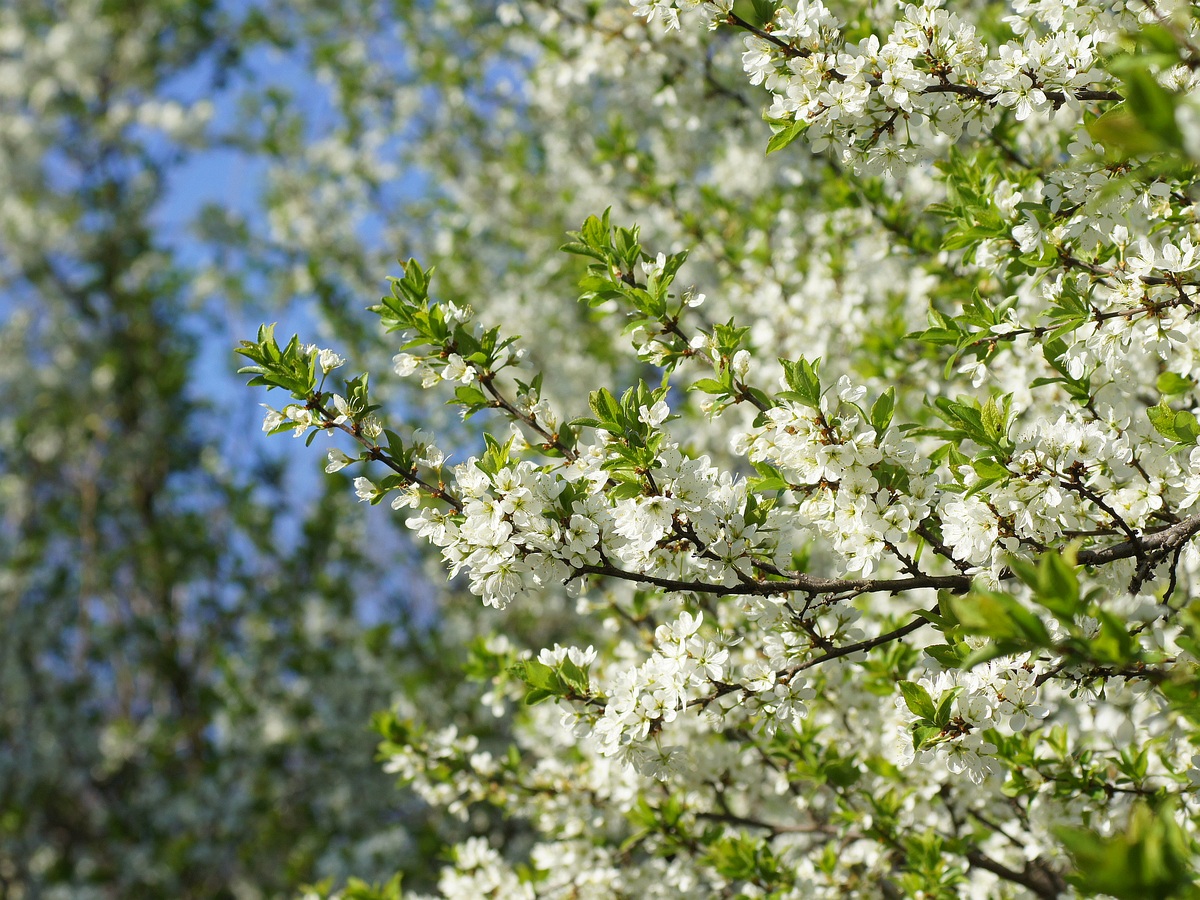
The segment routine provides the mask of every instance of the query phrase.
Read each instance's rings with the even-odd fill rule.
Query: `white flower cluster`
[[[733,0],[629,0],[635,8],[635,14],[644,17],[647,21],[651,21],[660,17],[666,30],[679,29],[679,15],[681,11],[698,11],[710,26],[715,25],[718,20],[731,12],[734,5]]]
[[[498,765],[490,753],[478,749],[480,741],[473,735],[460,736],[456,726],[452,725],[425,736],[420,745],[409,745],[390,754],[383,765],[384,772],[396,775],[414,788],[427,803],[445,809],[452,815],[465,821],[471,805],[488,797],[490,792],[490,780],[497,773]],[[444,765],[449,762],[454,762],[452,779],[436,779],[429,777],[430,770]]]
[[[544,471],[525,459],[488,475],[474,457],[454,468],[456,487],[464,502],[461,518],[446,512],[425,508],[407,524],[441,549],[452,577],[465,569],[469,573],[471,590],[488,605],[503,608],[522,591],[564,583],[606,560],[653,577],[695,579],[715,585],[730,585],[749,574],[756,529],[744,521],[745,483],[715,469],[706,457],[687,459],[675,446],[664,450],[654,471],[657,494],[615,500],[606,495],[605,444],[586,448],[576,461],[555,472]],[[562,499],[569,484],[573,486],[569,505]]]
[[[944,693],[956,689],[961,692],[954,699],[954,714],[944,732],[936,741],[920,750],[916,749],[910,729],[917,716],[909,710],[900,696],[895,699],[901,717],[896,744],[898,764],[905,768],[914,765],[929,766],[937,762],[953,774],[966,774],[976,785],[1003,770],[995,756],[997,748],[982,736],[988,729],[995,728],[1007,733],[1020,732],[1029,727],[1037,727],[1049,714],[1048,708],[1039,703],[1033,675],[1030,669],[1007,659],[1003,665],[994,661],[966,672],[953,669],[923,676],[915,682],[925,689],[936,704]]]
[[[659,626],[655,633],[656,650],[638,667],[618,669],[607,689],[608,698],[602,714],[594,725],[592,735],[598,743],[600,755],[617,757],[644,774],[662,778],[677,768],[684,753],[683,746],[666,744],[659,739],[658,732],[671,723],[695,700],[712,690],[714,683],[723,681],[729,658],[729,652],[717,643],[699,635],[704,615],[684,612],[672,623]]]
[[[1112,36],[1120,25],[1138,24],[1128,12],[1119,21],[1107,10],[1087,5],[1065,12],[1058,3],[1054,30],[1027,27],[1041,4],[1017,3],[1010,21],[1019,35],[992,51],[978,36],[974,25],[936,0],[906,5],[887,37],[870,36],[858,42],[846,42],[840,21],[818,0],[781,6],[766,29],[747,35],[743,67],[753,84],[763,84],[772,94],[771,118],[803,123],[814,150],[830,149],[859,172],[897,171],[935,157],[965,133],[976,135],[993,125],[1004,110],[1012,110],[1018,121],[1080,107],[1080,93],[1103,86],[1103,73],[1097,69],[1097,44]],[[631,1],[641,15],[661,17],[667,28],[678,27],[679,10],[700,7],[708,24],[728,17],[732,4]]]
[[[975,472],[965,472],[965,485],[984,489],[940,503],[944,539],[958,559],[999,572],[1003,567],[1003,554],[1023,552],[1026,547],[1047,547],[1072,536],[1096,530],[1140,531],[1153,527],[1162,508],[1187,508],[1193,501],[1197,460],[1164,453],[1162,443],[1145,434],[1138,434],[1116,422],[1072,421],[1064,415],[1053,421],[1038,421],[1018,432],[1011,461],[1006,468],[1014,476],[994,485],[981,486]]]
[[[535,894],[532,885],[523,881],[502,858],[499,853],[490,847],[484,838],[472,838],[454,848],[454,866],[443,869],[438,887],[444,897],[459,900],[473,900],[477,898],[512,898],[516,900],[533,900]]]
[[[734,436],[733,450],[753,462],[767,462],[778,467],[799,498],[795,504],[774,509],[772,524],[781,532],[802,535],[804,531],[819,533],[842,559],[848,571],[870,576],[888,550],[910,544],[918,524],[926,518],[937,495],[927,460],[919,456],[914,443],[903,440],[893,428],[880,435],[847,405],[860,400],[866,392],[843,376],[836,393],[823,396],[819,410],[786,401],[766,411],[766,425]],[[880,479],[886,469],[904,472],[904,489],[881,486]],[[780,541],[776,562],[786,568],[795,540]]]

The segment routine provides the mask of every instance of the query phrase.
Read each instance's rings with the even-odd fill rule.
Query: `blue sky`
[[[238,341],[253,338],[264,314],[277,323],[276,334],[282,342],[295,332],[312,341],[319,332],[319,318],[314,299],[299,297],[284,308],[245,309],[229,303],[213,303],[190,314],[183,326],[200,339],[191,382],[194,397],[214,407],[212,421],[225,423],[224,453],[234,462],[263,454],[287,461],[286,489],[300,510],[311,507],[326,476],[322,471],[326,449],[337,445],[350,452],[350,442],[319,436],[310,447],[285,435],[267,437],[260,431],[264,401],[280,409],[288,400],[282,393],[248,388],[235,369],[244,361],[232,352]],[[185,265],[199,267],[213,263],[213,249],[199,240],[192,223],[210,203],[237,214],[257,233],[266,233],[267,223],[262,200],[267,184],[268,161],[237,149],[220,147],[196,152],[171,170],[165,195],[154,216],[158,239]],[[202,66],[173,82],[164,93],[185,102],[206,98],[215,104],[210,130],[216,135],[235,132],[244,92],[276,88],[288,93],[308,123],[310,140],[340,125],[326,86],[313,77],[304,61],[275,50],[255,49],[245,59],[245,73],[231,79],[222,93],[211,92],[211,72]],[[387,619],[387,604],[403,596],[421,604],[420,578],[402,564],[390,565],[379,595],[362,594],[358,614],[368,624]],[[361,506],[373,535],[373,555],[397,561],[405,559],[397,530],[383,526],[385,518],[404,527],[386,504],[372,507]],[[394,192],[410,197],[424,189],[424,181],[413,173],[394,186]],[[381,235],[380,223],[367,221],[357,235],[367,244]],[[302,523],[301,518],[283,518],[278,538],[286,541]],[[367,324],[374,318],[364,309],[378,298],[364,296],[359,312]],[[339,476],[348,492],[356,467]]]

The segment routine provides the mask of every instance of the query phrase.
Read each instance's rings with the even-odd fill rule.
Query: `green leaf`
[[[869,417],[872,425],[877,432],[884,432],[892,420],[895,404],[895,387],[889,387],[884,393],[880,395],[872,406]]]
[[[808,123],[803,119],[796,119],[790,121],[786,124],[769,139],[766,149],[768,155],[786,147],[796,140],[808,128]]]
[[[730,392],[731,386],[722,383],[722,382],[712,378],[702,378],[690,385],[689,390],[694,390],[709,394],[724,394]]]
[[[1175,96],[1160,84],[1152,68],[1155,62],[1144,56],[1126,56],[1110,62],[1110,69],[1121,77],[1124,84],[1127,105],[1147,132],[1157,140],[1161,147],[1179,147],[1183,139],[1175,120]]]
[[[1011,402],[1011,395],[1006,395],[1003,399],[1001,404],[997,404],[994,398],[990,398],[984,405],[980,413],[981,422],[986,435],[994,442],[998,442],[1007,436],[1007,427],[1008,413]]]
[[[939,699],[933,718],[934,724],[940,728],[945,728],[950,722],[955,699],[961,694],[964,689],[960,686],[944,692]]]
[[[1051,641],[1049,635],[1040,619],[1008,594],[992,591],[974,591],[966,596],[949,598],[948,603],[963,629],[969,633],[987,636],[1012,651],[1050,645]]]
[[[454,400],[449,402],[465,406],[474,411],[488,406],[489,398],[478,388],[473,385],[458,385],[454,392]]]
[[[1009,557],[1008,566],[1018,578],[1032,590],[1035,602],[1052,612],[1059,620],[1069,624],[1081,610],[1081,596],[1078,574],[1075,560],[1077,549],[1073,544],[1062,552],[1048,551],[1040,556],[1036,563],[1016,557]]]
[[[1099,634],[1089,642],[1093,655],[1100,660],[1120,665],[1136,662],[1138,654],[1138,644],[1123,623],[1107,610],[1098,610],[1095,615],[1101,624]]]
[[[923,720],[934,721],[936,710],[933,701],[928,692],[922,685],[911,681],[900,681],[899,686],[907,707],[914,715]]]
[[[1102,893],[1123,900],[1166,900],[1170,898],[1195,897],[1195,869],[1189,840],[1176,820],[1175,809],[1169,804],[1162,804],[1156,809],[1140,801],[1133,807],[1125,831],[1106,837],[1090,830],[1062,828],[1054,832],[1073,858],[1076,869],[1069,877],[1070,882],[1086,894]]]
[[[785,381],[800,403],[811,408],[819,408],[820,403],[821,389],[819,377],[820,359],[816,359],[811,363],[802,358],[796,361],[792,361],[781,358],[779,361],[784,369]]]
[[[585,256],[595,259],[601,262],[607,262],[607,257],[603,252],[580,242],[567,242],[558,247],[561,252]]]
[[[751,480],[754,492],[761,493],[787,490],[789,485],[777,470],[765,463],[760,462],[753,465],[760,476]]]
[[[1168,439],[1182,444],[1195,445],[1200,434],[1200,424],[1194,414],[1186,410],[1175,411],[1164,401],[1147,410],[1150,421],[1155,430]]]
[[[589,394],[589,406],[601,426],[607,430],[620,432],[620,408],[615,397],[606,388],[602,388]]]
[[[1178,56],[1180,49],[1179,44],[1174,32],[1164,24],[1160,23],[1143,23],[1136,33],[1139,49],[1147,49],[1165,56]]]
[[[608,212],[606,211],[603,221],[593,215],[589,216],[582,225],[580,235],[587,246],[592,248],[603,249],[610,246],[610,229],[607,224]]]
[[[753,23],[756,27],[764,27],[769,25],[773,20],[780,4],[775,0],[751,0],[752,7],[754,16]]]
[[[1071,550],[1068,558],[1053,551],[1044,554],[1039,561],[1036,600],[1064,620],[1071,620],[1079,609],[1080,603],[1080,588],[1077,570],[1074,561],[1075,552]]]
[[[998,481],[1008,478],[1012,474],[1006,466],[991,458],[983,457],[971,461],[972,468],[985,484],[993,484]]]
[[[913,726],[911,733],[912,735],[914,749],[921,749],[941,736],[942,732],[940,728],[934,725],[928,725],[918,724]]]
[[[770,850],[762,838],[745,834],[735,833],[720,838],[708,848],[703,860],[725,878],[741,881],[759,881],[777,877],[776,866]]]
[[[1105,147],[1125,157],[1137,157],[1163,150],[1162,142],[1143,125],[1127,104],[1121,104],[1088,123],[1086,128],[1090,136]]]
[[[939,644],[924,648],[924,652],[947,669],[959,668],[966,657],[968,651],[965,644]]]
[[[1196,383],[1193,379],[1184,377],[1174,372],[1167,372],[1160,374],[1156,382],[1157,390],[1162,394],[1170,396],[1176,396],[1188,393],[1195,389]]]
[[[567,657],[559,666],[559,673],[562,679],[577,693],[581,695],[590,695],[590,680],[587,672],[578,666]]]

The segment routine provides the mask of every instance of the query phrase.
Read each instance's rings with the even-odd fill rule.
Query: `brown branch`
[[[668,578],[625,570],[611,564],[576,566],[572,577],[583,575],[598,575],[651,585],[673,592],[709,594],[717,596],[771,596],[797,592],[815,594],[844,593],[854,595],[866,593],[900,593],[922,588],[943,589],[961,593],[970,589],[971,579],[965,575],[925,575],[888,579],[843,579],[796,575],[786,580],[743,583],[730,586]]]
[[[872,638],[829,650],[819,656],[776,673],[778,680],[786,682],[800,672],[817,666],[828,661],[862,651],[867,651],[902,638],[914,632],[930,622],[927,617],[937,613],[937,607],[930,610],[918,612],[913,620],[898,628]],[[747,690],[742,685],[722,683],[713,692],[703,697],[694,699],[688,703],[689,707],[698,706],[702,708],[706,707],[717,699],[732,692]]]
[[[495,373],[486,371],[476,367],[480,382],[499,408],[503,409],[513,418],[523,423],[544,438],[546,446],[551,447],[559,451],[567,460],[572,461],[577,458],[577,453],[562,443],[558,435],[549,431],[537,421],[534,415],[521,412],[514,404],[501,394],[495,386]]]
[[[404,468],[380,446],[363,434],[357,422],[350,425],[335,422],[337,416],[317,399],[318,395],[314,395],[308,402],[308,407],[319,414],[323,420],[317,427],[325,430],[336,428],[349,435],[367,450],[367,456],[371,459],[382,463],[401,476],[408,484],[415,484],[432,497],[447,502],[457,514],[462,512],[464,503],[442,486],[435,486],[418,477],[413,470]]]
[[[917,575],[897,578],[859,579],[825,578],[797,573],[784,580],[741,583],[730,586],[662,577],[625,570],[611,564],[576,566],[572,577],[596,575],[651,585],[673,592],[710,594],[716,596],[770,596],[791,593],[828,594],[841,593],[852,595],[871,593],[897,594],[920,589],[948,590],[955,593],[965,593],[971,589],[973,579],[969,574],[947,575]],[[1142,534],[1136,542],[1128,540],[1105,548],[1080,551],[1076,561],[1082,565],[1102,565],[1119,560],[1138,556],[1139,551],[1147,556],[1162,557],[1172,552],[1200,532],[1200,514],[1160,530]],[[1004,570],[998,575],[1003,581],[1014,577],[1012,571]]]
[[[755,26],[730,11],[725,20],[726,24],[746,31],[778,48],[788,59],[810,57],[813,51],[803,48],[798,48],[763,29]],[[939,81],[922,89],[919,94],[954,94],[970,98],[985,104],[994,104],[1001,91],[990,93],[976,86],[953,82],[945,75],[941,75]],[[1119,92],[1082,88],[1073,92],[1075,99],[1088,102],[1119,102],[1125,99]],[[1034,78],[1034,87],[1040,90],[1056,109],[1067,103],[1071,98],[1066,92],[1058,90],[1046,90]],[[841,81],[846,77],[835,69],[830,69],[824,74],[830,79]],[[868,80],[872,87],[879,87],[882,83],[879,79],[873,78]],[[901,110],[893,110],[895,115]]]
[[[1036,896],[1045,900],[1054,900],[1066,891],[1067,885],[1061,874],[1044,862],[1037,860],[1027,862],[1023,870],[1018,871],[995,861],[978,850],[970,850],[965,854],[970,866],[988,871],[1007,881],[1022,885],[1028,889]]]
[[[1138,543],[1143,553],[1164,556],[1185,544],[1200,531],[1200,514],[1155,532],[1142,534]],[[1078,554],[1077,563],[1084,565],[1101,565],[1118,560],[1136,556],[1138,547],[1127,541],[1120,544],[1096,550],[1083,551]]]
[[[989,93],[975,86],[958,84],[950,81],[943,81],[936,84],[927,86],[920,91],[921,94],[949,93],[976,99],[983,103],[991,104],[1003,92]],[[1117,92],[1102,90],[1082,89],[1074,92],[1076,99],[1092,102],[1120,102],[1125,98]],[[1057,108],[1065,104],[1069,98],[1065,92],[1052,90],[1042,90],[1043,94]]]
[[[1196,302],[1185,295],[1157,303],[1147,302],[1135,307],[1103,311],[1092,307],[1088,320],[1099,324],[1121,318],[1131,320],[1140,315],[1155,317],[1168,310],[1181,306],[1194,310]],[[1023,335],[1038,339],[1056,330],[1059,324],[1018,327],[1002,334],[986,333],[963,345],[964,349],[1011,340]],[[1101,279],[1116,274],[1099,266],[1081,262],[1061,253],[1060,258],[1066,268],[1082,268]],[[1168,282],[1155,276],[1141,279],[1144,284],[1160,285]],[[1200,284],[1187,283],[1192,287],[1200,287]]]
[[[1138,551],[1164,556],[1172,553],[1200,531],[1200,514],[1152,534],[1143,536],[1136,544],[1130,541],[1097,551],[1085,551],[1078,554],[1077,561],[1083,565],[1098,565],[1138,555]],[[919,587],[939,587],[961,594],[971,589],[971,577],[964,575],[954,576],[917,576],[901,579],[805,579],[809,584],[824,583],[826,588],[798,587],[791,590],[812,593],[833,593],[839,591],[854,593],[883,592],[898,593]],[[785,592],[781,581],[729,586],[705,585],[626,572],[611,566],[587,566],[576,569],[579,573],[608,575],[651,584],[668,590],[686,592],[707,592],[723,596],[738,594],[766,595]],[[816,657],[777,672],[776,678],[785,683],[799,673],[834,659],[870,650],[903,638],[927,624],[938,611],[936,607],[917,612],[909,622],[884,634],[829,650]],[[688,706],[705,707],[720,697],[736,691],[746,690],[741,684],[720,683],[712,693],[690,701]],[[1001,579],[1011,579],[1015,574],[1007,570],[999,574]]]
[[[811,56],[811,52],[797,48],[764,30],[758,28],[731,11],[727,16],[726,23],[735,27],[740,28],[774,45],[782,50],[785,56],[792,58]]]
[[[806,825],[792,825],[768,822],[744,816],[723,812],[695,812],[696,818],[728,824],[767,830],[772,838],[785,834],[835,834],[836,830],[827,825],[817,823]]]

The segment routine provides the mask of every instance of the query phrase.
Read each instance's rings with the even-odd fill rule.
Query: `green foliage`
[[[904,843],[904,872],[898,881],[909,896],[920,896],[942,900],[952,900],[961,896],[959,887],[966,882],[966,872],[962,866],[952,864],[946,858],[946,840],[936,833],[928,832],[908,838]]]
[[[281,387],[298,399],[305,399],[315,391],[316,381],[317,357],[300,344],[298,335],[294,335],[282,350],[275,341],[274,324],[260,326],[256,342],[242,341],[236,351],[256,364],[240,368],[237,374],[250,374],[255,376],[247,383],[251,386],[266,386],[268,390]]]
[[[532,705],[554,697],[570,700],[591,698],[592,691],[586,667],[582,668],[566,657],[562,662],[552,667],[537,660],[520,660],[509,666],[508,673],[526,684],[529,690],[524,699],[526,704]]]
[[[357,878],[350,878],[342,888],[335,889],[334,879],[326,879],[318,883],[302,886],[300,889],[305,897],[323,898],[321,900],[401,900],[404,896],[401,886],[402,877],[397,874],[385,882],[369,883]]]
[[[1182,151],[1182,135],[1177,125],[1175,116],[1177,96],[1160,85],[1156,74],[1179,63],[1179,47],[1170,32],[1163,25],[1151,25],[1141,31],[1135,40],[1135,46],[1128,51],[1117,54],[1107,61],[1107,68],[1122,80],[1125,100],[1094,120],[1089,126],[1089,133],[1108,149],[1128,158],[1169,151]]]
[[[1151,407],[1147,410],[1150,421],[1156,431],[1168,440],[1185,445],[1195,445],[1200,434],[1200,422],[1191,410],[1174,410],[1163,400],[1159,405]]]
[[[1073,664],[1089,666],[1101,670],[1139,671],[1158,662],[1160,656],[1142,648],[1136,636],[1138,632],[1103,607],[1103,593],[1096,588],[1082,596],[1072,549],[1061,555],[1053,550],[1042,555],[1036,564],[1015,558],[1010,560],[1011,571],[1029,588],[1032,601],[1053,615],[1065,631],[1066,637],[1053,640],[1041,615],[1008,591],[977,589],[963,596],[943,595],[940,606],[945,617],[938,625],[952,640],[949,645],[930,650],[943,663],[967,669],[998,657],[1048,649]],[[968,655],[952,641],[956,633],[988,637],[987,645]],[[1099,627],[1086,625],[1089,619]]]
[[[780,398],[793,400],[810,408],[819,409],[822,393],[822,389],[819,378],[820,359],[810,362],[804,359],[793,361],[780,359],[789,391],[779,394]]]
[[[789,879],[785,868],[780,865],[770,847],[765,840],[747,835],[729,835],[710,843],[702,860],[712,866],[720,875],[733,881],[759,886],[770,886],[773,892],[780,892],[786,889]]]
[[[1075,617],[1084,611],[1077,569],[1075,548],[1070,548],[1064,553],[1053,551],[1046,552],[1034,563],[1015,557],[1010,558],[1009,565],[1015,575],[1032,590],[1032,600],[1052,612],[1064,625],[1071,626],[1075,621]]]
[[[966,358],[984,361],[992,359],[995,354],[1008,347],[1013,339],[1001,326],[1008,321],[1017,298],[1009,298],[993,305],[977,295],[955,315],[949,315],[932,308],[928,312],[930,327],[911,336],[932,346],[953,348],[944,368],[946,378]]]
[[[809,124],[803,119],[771,119],[767,119],[774,133],[768,142],[766,148],[768,154],[782,150],[789,146],[807,130]]]
[[[999,167],[991,156],[982,154],[968,155],[953,151],[946,160],[938,162],[939,168],[946,174],[947,202],[934,204],[928,210],[946,219],[952,224],[942,235],[941,247],[945,250],[966,250],[968,258],[981,243],[991,240],[1005,240],[1010,236],[1011,224],[995,205],[995,188]]]
[[[954,688],[943,693],[935,702],[923,686],[911,681],[900,681],[898,685],[907,707],[917,719],[910,727],[914,749],[920,750],[938,742],[957,736],[958,731],[953,721],[954,702],[961,692],[961,688]]]
[[[1193,866],[1195,851],[1175,820],[1174,811],[1169,804],[1140,803],[1134,806],[1124,830],[1108,836],[1081,829],[1059,829],[1058,835],[1072,856],[1077,870],[1070,876],[1070,882],[1087,896],[1102,894],[1125,900],[1179,900],[1200,896]]]

